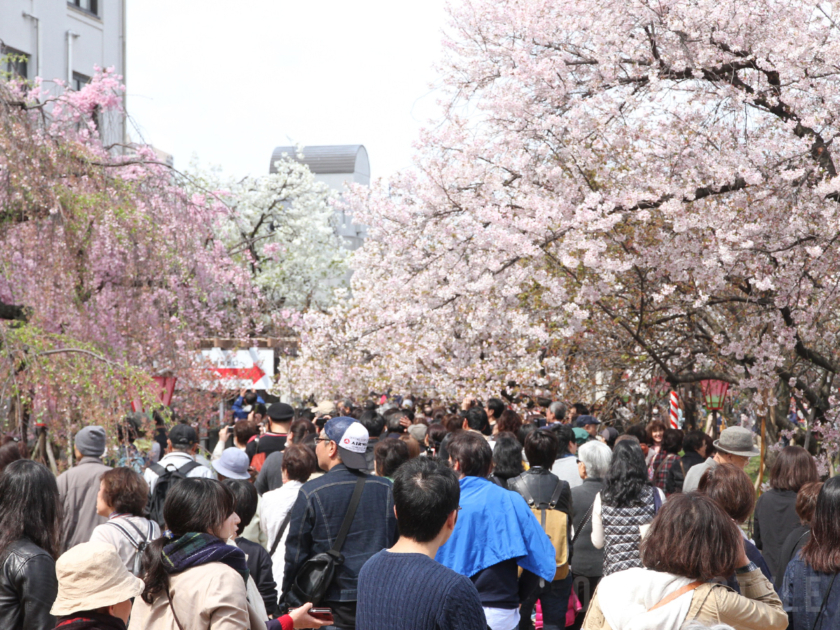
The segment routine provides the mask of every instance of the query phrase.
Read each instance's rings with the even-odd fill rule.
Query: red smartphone
[[[333,623],[333,617],[332,612],[330,608],[316,608],[312,607],[308,612],[311,616],[321,621],[329,623]]]

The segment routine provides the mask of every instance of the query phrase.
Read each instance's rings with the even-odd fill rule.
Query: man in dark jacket
[[[555,460],[559,446],[559,440],[553,431],[546,429],[531,432],[525,440],[524,451],[530,465],[529,470],[508,481],[509,488],[521,494],[531,508],[558,510],[566,515],[565,541],[551,540],[556,550],[560,549],[560,545],[565,545],[567,552],[567,561],[571,559],[572,553],[571,543],[572,494],[568,483],[549,472]],[[526,594],[520,610],[520,629],[532,628],[531,613],[538,597],[542,604],[543,626],[545,630],[564,630],[568,602],[572,586],[572,577],[567,565],[558,571],[553,581],[541,583],[535,592]],[[539,517],[545,529],[547,520],[542,512]]]
[[[316,444],[316,454],[320,467],[328,473],[303,485],[292,509],[286,544],[285,565],[282,592],[288,594],[295,577],[306,560],[318,554],[329,551],[340,530],[358,479],[361,474],[365,480],[363,493],[344,544],[340,551],[345,561],[336,567],[335,575],[320,605],[332,609],[335,627],[353,629],[355,625],[358,575],[365,562],[376,553],[393,545],[398,539],[391,484],[388,480],[367,475],[363,472],[367,466],[365,455],[369,433],[357,420],[347,417],[338,417],[328,421]]]
[[[581,446],[577,453],[578,463],[578,471],[583,481],[582,485],[572,489],[573,517],[574,536],[573,540],[574,560],[572,571],[575,590],[583,608],[577,616],[574,628],[580,628],[588,606],[595,589],[603,574],[604,550],[595,548],[591,542],[592,524],[592,508],[596,495],[604,488],[603,478],[611,463],[612,455],[610,448],[600,441],[591,441]]]

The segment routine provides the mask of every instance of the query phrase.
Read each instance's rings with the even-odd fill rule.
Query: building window
[[[76,91],[80,90],[86,85],[90,82],[90,77],[77,72],[73,72],[73,76],[71,88]]]
[[[98,0],[68,0],[68,3],[73,5],[81,9],[91,13],[98,16]]]
[[[15,78],[24,80],[28,79],[28,70],[29,56],[24,53],[8,47],[4,46],[0,48],[0,73],[3,78],[10,79]]]

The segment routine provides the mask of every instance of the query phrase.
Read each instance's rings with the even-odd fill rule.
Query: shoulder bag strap
[[[555,509],[564,488],[562,480],[558,479],[558,480],[549,502],[549,509]]]
[[[822,615],[833,586],[835,580],[837,576],[836,572],[832,577],[826,592],[823,598],[818,614],[815,619],[814,626],[813,624],[812,630],[816,630],[819,622]]]
[[[665,597],[646,611],[649,612],[662,607],[686,593],[694,590],[704,583],[700,581],[694,581],[684,586]]]
[[[194,460],[188,462],[182,466],[176,469],[185,476],[186,476],[193,470],[202,465],[198,462]]]
[[[338,535],[330,551],[335,555],[339,553],[343,545],[350,528],[360,501],[364,487],[366,478],[365,474],[359,474],[353,494],[345,517]]]
[[[274,554],[286,529],[289,524],[291,516],[291,510],[290,508],[280,527],[269,552],[270,557],[273,557]]]
[[[157,463],[152,463],[154,464],[150,464],[149,469],[150,469],[156,473],[159,477],[163,475],[165,472],[165,468],[159,464]]]
[[[533,497],[529,491],[527,485],[521,477],[521,475],[508,481],[513,483],[516,490],[526,501],[528,505],[532,507],[535,505],[535,501]]]
[[[169,591],[169,588],[167,587],[164,592],[165,592],[168,602],[174,618],[179,630],[185,630],[179,620],[174,608]]]
[[[572,539],[572,545],[573,545],[586,525],[591,519],[594,507],[594,501],[593,501],[586,513],[583,519],[579,528],[575,530],[575,533]]]
[[[654,516],[658,513],[661,507],[662,503],[661,496],[660,498],[659,490],[656,486],[652,486],[653,497],[654,509]]]
[[[141,542],[136,541],[129,531],[120,524],[113,520],[110,520],[106,522],[107,525],[111,525],[115,527],[129,540],[131,544],[135,549],[139,549],[143,536],[135,526],[134,529],[140,533],[141,538]]]

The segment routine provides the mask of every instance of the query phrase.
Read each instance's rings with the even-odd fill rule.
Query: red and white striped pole
[[[676,391],[670,391],[670,411],[669,415],[670,419],[670,424],[672,428],[677,429],[679,428],[678,422],[679,410],[679,399],[678,395]]]

